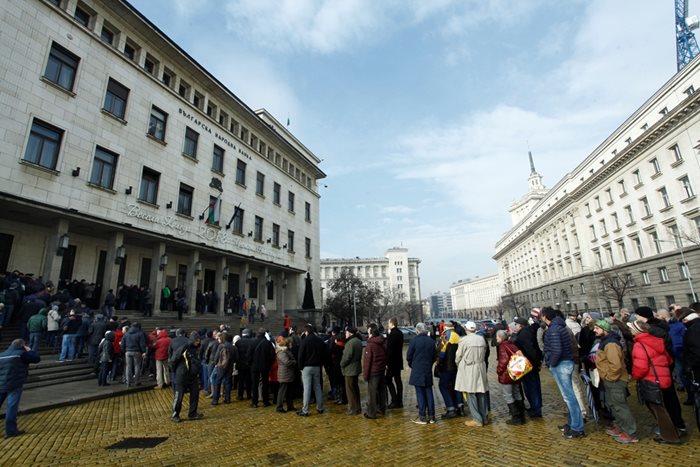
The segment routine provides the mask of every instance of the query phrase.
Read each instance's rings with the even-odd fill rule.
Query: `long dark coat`
[[[413,338],[410,343],[407,353],[407,358],[408,366],[412,369],[409,380],[409,384],[415,386],[433,387],[433,379],[432,369],[436,354],[435,343],[427,334],[420,334]]]

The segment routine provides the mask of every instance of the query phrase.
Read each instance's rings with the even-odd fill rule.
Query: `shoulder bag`
[[[524,355],[521,350],[517,350],[516,352],[512,353],[508,362],[507,366],[507,370],[509,375],[511,379],[515,382],[519,380],[524,376],[531,371],[533,367],[531,363]]]
[[[655,378],[654,382],[643,379],[639,379],[637,382],[637,395],[640,404],[652,403],[651,404],[663,405],[663,395],[658,376],[652,361],[644,345],[640,343],[639,345],[642,347],[647,357]]]

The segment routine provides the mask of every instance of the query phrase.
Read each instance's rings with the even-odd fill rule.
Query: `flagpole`
[[[226,229],[230,229],[231,225],[233,222],[236,216],[240,210],[241,203],[238,203],[240,204],[236,206],[235,205],[233,214],[229,222],[226,227]]]
[[[203,212],[200,215],[200,219],[203,219],[205,214],[207,211],[207,210],[212,208],[212,203],[210,202]],[[220,193],[216,199],[213,206],[216,207],[216,204],[220,199],[222,195],[222,193]]]

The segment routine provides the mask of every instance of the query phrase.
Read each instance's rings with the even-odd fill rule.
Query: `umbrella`
[[[581,377],[584,383],[586,390],[590,411],[590,412],[597,424],[599,417],[596,408],[592,390],[591,385],[592,387],[592,382],[590,378],[585,371],[581,371]]]
[[[305,283],[305,289],[304,296],[302,304],[302,309],[305,310],[315,309],[316,308],[313,295],[312,285],[312,281],[308,272],[307,273]]]

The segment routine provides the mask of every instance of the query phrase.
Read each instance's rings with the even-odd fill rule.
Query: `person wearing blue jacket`
[[[39,354],[28,347],[23,339],[15,339],[6,351],[0,354],[0,408],[6,400],[7,402],[5,421],[5,439],[25,433],[17,428],[17,415],[23,386],[26,381],[28,373],[28,365],[31,363],[37,363],[41,360]]]
[[[545,363],[549,368],[557,384],[568,410],[568,423],[559,427],[565,438],[570,439],[581,438],[585,436],[584,427],[584,421],[581,410],[575,395],[571,378],[575,367],[572,347],[572,340],[569,334],[564,320],[557,311],[546,306],[543,310],[544,322],[548,327],[544,337],[544,349]]]
[[[409,384],[415,387],[419,416],[412,421],[418,424],[425,425],[429,423],[435,423],[435,407],[432,389],[433,381],[433,373],[432,368],[435,361],[436,355],[435,341],[428,336],[428,327],[423,323],[416,324],[416,331],[417,335],[411,340],[407,354],[407,361],[408,365],[411,369]]]

